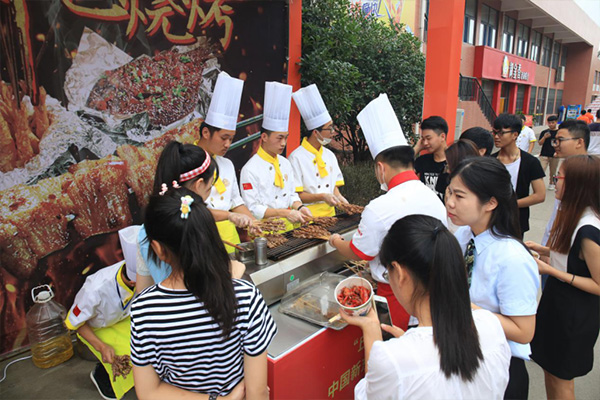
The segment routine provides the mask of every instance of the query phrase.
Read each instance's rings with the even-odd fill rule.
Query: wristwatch
[[[209,396],[209,400],[217,400],[218,396],[218,394],[216,393],[210,393]]]

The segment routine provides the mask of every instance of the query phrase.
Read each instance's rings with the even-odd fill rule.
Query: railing
[[[459,96],[460,100],[465,101],[476,101],[484,115],[492,126],[494,120],[497,116],[492,106],[477,79],[470,77],[465,77],[460,75]]]

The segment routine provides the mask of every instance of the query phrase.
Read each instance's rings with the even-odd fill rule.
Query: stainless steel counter
[[[338,271],[346,260],[331,246],[327,242],[323,242],[300,252],[278,262],[269,261],[265,266],[258,266],[253,262],[246,263],[246,273],[244,278],[254,283],[261,292],[278,327],[278,334],[268,348],[268,353],[271,358],[276,358],[291,350],[312,336],[327,328],[321,327],[293,317],[288,316],[279,312],[279,300],[289,291],[300,285],[306,279],[326,271],[333,272]],[[356,229],[353,229],[341,235],[346,241],[351,239]]]
[[[325,271],[332,272],[339,269],[346,260],[331,246],[327,242],[323,242],[277,262],[269,261],[265,266],[258,266],[253,262],[246,263],[246,273],[244,278],[254,283],[260,291],[267,304],[270,305],[278,301],[289,291],[300,285],[303,280]],[[351,239],[356,229],[353,229],[341,235],[346,241]]]

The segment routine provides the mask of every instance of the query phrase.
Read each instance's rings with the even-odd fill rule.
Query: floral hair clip
[[[161,185],[161,192],[160,190],[159,195],[161,195],[161,196],[165,194],[168,190],[167,184],[163,183]]]
[[[175,179],[172,183],[172,187],[175,189],[179,189],[180,187],[176,180]]]
[[[190,195],[186,195],[186,196],[181,197],[181,208],[180,206],[181,214],[181,218],[184,219],[188,219],[188,216],[191,210],[191,205],[194,201],[194,200]]]

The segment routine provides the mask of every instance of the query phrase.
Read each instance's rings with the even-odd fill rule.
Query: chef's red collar
[[[415,172],[411,170],[412,171],[405,171],[398,174],[393,177],[390,181],[388,185],[388,190],[390,190],[396,186],[397,186],[408,181],[416,180],[420,180],[419,179]]]

